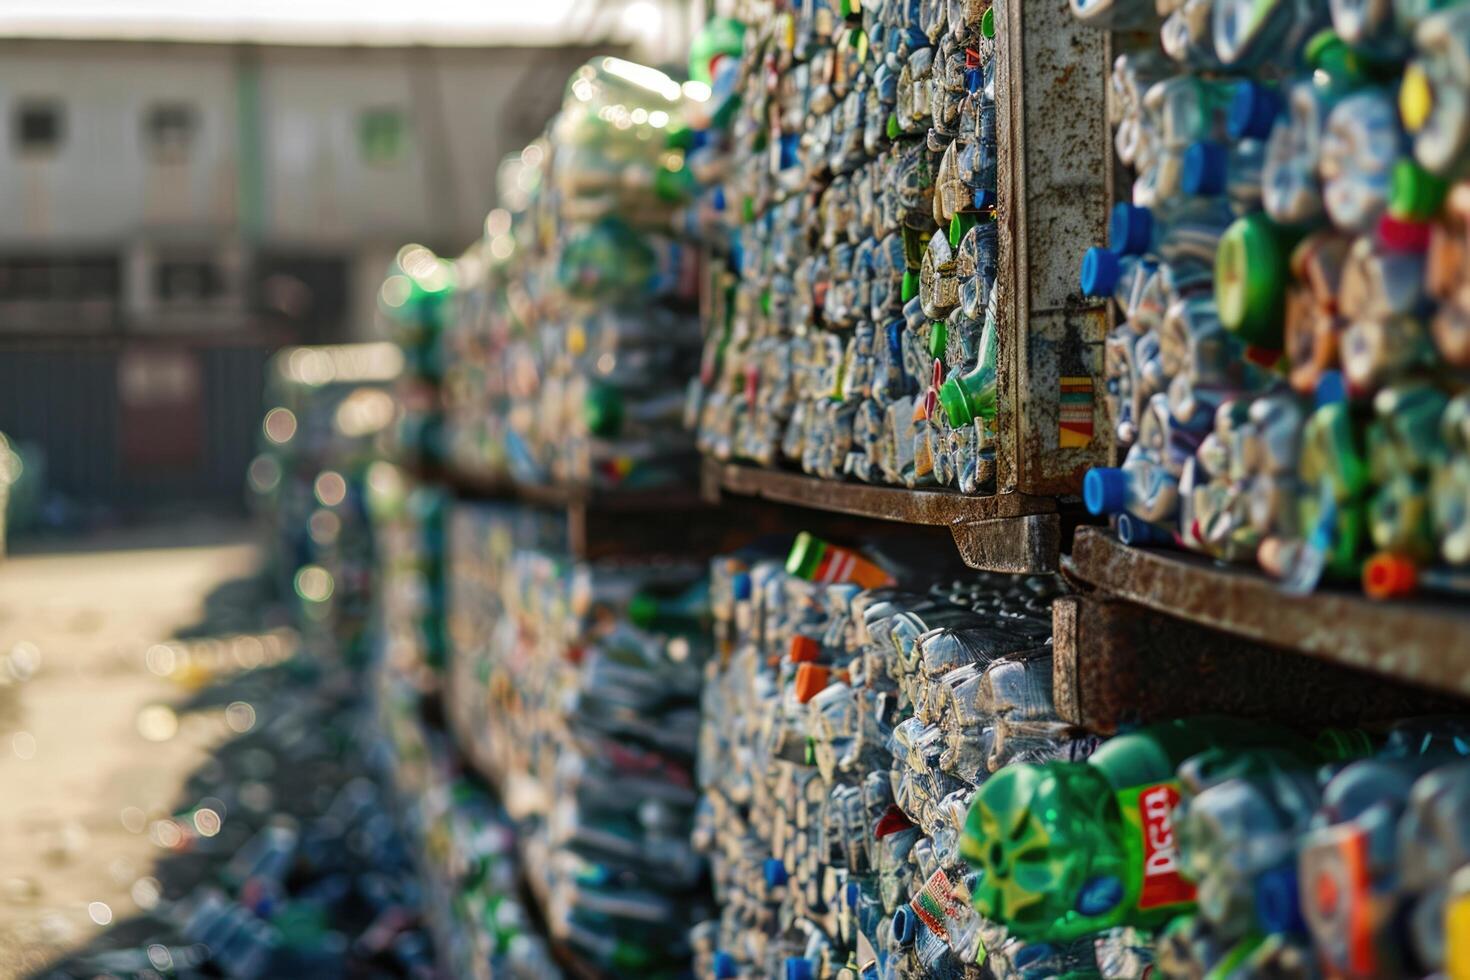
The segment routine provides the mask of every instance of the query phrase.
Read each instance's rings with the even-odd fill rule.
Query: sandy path
[[[149,898],[148,875],[161,850],[149,835],[154,821],[176,813],[186,777],[208,760],[210,748],[230,735],[223,711],[192,713],[179,718],[167,707],[187,697],[187,687],[165,674],[182,646],[148,652],[205,617],[205,597],[221,583],[250,573],[257,563],[256,551],[241,526],[187,525],[101,536],[43,554],[13,556],[0,562],[0,979],[24,975],[91,940],[110,921],[132,917]]]

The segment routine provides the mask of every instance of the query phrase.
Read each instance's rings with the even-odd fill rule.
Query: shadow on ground
[[[115,922],[94,941],[30,975],[33,980],[108,977],[334,978],[431,977],[431,943],[419,923],[417,881],[369,761],[373,740],[360,695],[362,680],[298,654],[275,664],[219,673],[171,705],[178,716],[223,710],[234,735],[187,779],[172,819],[155,821],[148,829],[160,856],[133,887],[134,898],[146,913]],[[204,620],[179,631],[181,641],[229,640],[279,628],[281,618],[262,579],[248,578],[224,582],[206,599]]]

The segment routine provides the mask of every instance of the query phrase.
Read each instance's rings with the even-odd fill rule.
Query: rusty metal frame
[[[1355,594],[1325,590],[1302,596],[1288,594],[1256,571],[1222,566],[1188,553],[1123,546],[1108,530],[1086,527],[1077,529],[1071,556],[1062,569],[1069,577],[1106,598],[1114,598],[1255,641],[1464,697],[1470,696],[1470,605],[1417,600],[1377,603]]]
[[[1107,303],[1081,298],[1076,281],[1083,245],[1104,240],[1112,174],[1107,105],[1110,42],[1106,33],[1077,24],[1066,0],[1005,0],[996,7],[1001,18],[996,75],[1000,254],[997,447],[997,491],[1047,495],[1078,494],[1086,469],[1107,463],[1111,440],[1103,391],[1102,345],[1107,331]],[[1063,378],[1091,381],[1092,434],[1086,446],[1062,447],[1060,413]]]
[[[1020,573],[1056,571],[1062,527],[1055,498],[1014,493],[980,496],[939,489],[919,490],[827,480],[791,472],[705,459],[704,482],[707,498],[722,492],[828,512],[884,521],[948,528],[964,563],[974,569]]]
[[[1053,696],[1058,716],[1071,724],[1106,735],[1132,725],[1202,713],[1282,720],[1296,726],[1356,725],[1368,721],[1458,710],[1453,698],[1343,668],[1333,662],[1279,649],[1099,594],[1064,596],[1053,604]]]
[[[418,466],[413,471],[423,481],[443,483],[461,499],[513,501],[551,511],[561,511],[566,520],[568,553],[577,558],[599,558],[631,553],[645,554],[670,546],[668,538],[649,532],[673,513],[702,521],[704,526],[718,520],[710,501],[688,486],[624,491],[600,491],[584,485],[518,483],[506,477],[459,469]]]

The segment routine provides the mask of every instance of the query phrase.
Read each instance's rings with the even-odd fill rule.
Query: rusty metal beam
[[[1057,600],[1053,608],[1053,697],[1062,720],[1107,735],[1129,725],[1205,713],[1271,719],[1295,726],[1350,725],[1457,709],[1452,699],[1407,685],[1392,682],[1170,617],[1134,604],[1091,596],[1069,596]]]
[[[1373,602],[1358,595],[1324,589],[1306,596],[1289,595],[1254,570],[1225,567],[1183,552],[1130,548],[1102,528],[1078,528],[1071,555],[1063,569],[1072,579],[1096,590],[1098,596],[1119,599],[1239,637],[1464,697],[1470,696],[1470,605],[1421,601]],[[1298,698],[1309,688],[1293,688]]]
[[[970,568],[992,571],[1026,574],[1056,570],[1060,551],[1061,521],[1058,513],[1044,513],[949,525],[950,530],[963,562]]]
[[[963,561],[973,569],[1021,573],[1056,571],[1062,525],[1054,498],[1012,493],[978,496],[937,489],[915,490],[820,479],[806,475],[705,459],[704,487],[809,509],[876,520],[949,529]]]

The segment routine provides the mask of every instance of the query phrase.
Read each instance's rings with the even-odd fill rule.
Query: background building
[[[119,511],[190,500],[215,505],[242,496],[240,474],[254,447],[264,362],[282,344],[350,341],[372,337],[374,295],[394,250],[411,238],[452,254],[476,237],[494,201],[497,168],[505,155],[533,138],[559,104],[568,73],[595,52],[682,50],[692,16],[685,3],[586,4],[556,0],[512,10],[504,3],[423,14],[407,29],[385,5],[368,2],[350,30],[323,14],[323,27],[309,16],[325,2],[263,5],[257,21],[211,20],[208,15],[115,16],[88,0],[15,6],[1,16],[0,71],[0,429],[40,454],[50,499]]]

